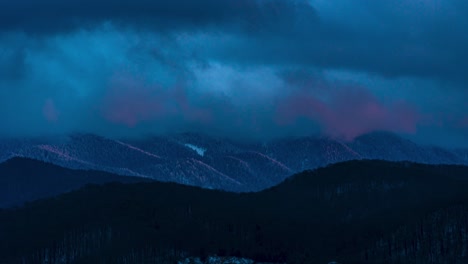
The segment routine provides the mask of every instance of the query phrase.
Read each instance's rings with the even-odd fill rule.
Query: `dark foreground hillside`
[[[51,199],[31,203],[22,208],[0,211],[0,263],[173,263],[185,256],[207,256],[214,255],[239,256],[261,261],[296,263],[326,263],[333,261],[344,263],[468,263],[468,167],[434,166],[376,161],[352,161],[297,175],[276,187],[259,193],[235,194],[164,183],[110,184],[102,186],[91,186]]]
[[[114,182],[128,183],[147,182],[152,180],[139,177],[128,177],[116,175],[104,172],[87,170],[72,170],[35,160],[22,158],[14,158],[0,164],[0,208],[5,208],[22,205],[24,203],[39,199],[53,196],[78,189],[87,184],[100,184]]]

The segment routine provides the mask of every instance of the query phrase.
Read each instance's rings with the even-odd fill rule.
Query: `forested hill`
[[[279,185],[259,193],[235,194],[164,183],[151,183],[92,185],[56,198],[33,202],[20,209],[4,210],[0,212],[0,263],[40,263],[46,259],[51,263],[173,263],[185,256],[205,256],[214,255],[239,256],[261,261],[296,263],[327,263],[334,260],[343,263],[467,263],[468,231],[468,168],[456,166],[435,166],[377,161],[351,161],[296,175]]]
[[[77,189],[91,183],[96,184],[100,184],[112,182],[132,183],[141,182],[148,182],[152,180],[139,177],[129,177],[121,176],[105,172],[88,170],[74,170],[61,167],[40,161],[26,158],[13,158],[0,164],[0,208],[4,208],[14,206],[19,206],[26,202],[29,202],[34,200],[53,196]]]

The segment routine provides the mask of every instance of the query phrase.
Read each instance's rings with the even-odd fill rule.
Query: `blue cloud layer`
[[[456,146],[468,145],[468,106],[467,102],[468,37],[463,31],[468,25],[468,5],[462,0],[435,1],[359,1],[341,0],[332,3],[318,0],[304,1],[268,0],[242,1],[145,1],[65,1],[46,0],[41,2],[22,0],[0,2],[0,118],[3,135],[32,135],[81,131],[121,136],[132,136],[179,131],[194,130],[228,136],[265,138],[277,136],[323,133],[346,137],[349,130],[340,125],[354,118],[356,122],[345,126],[359,133],[379,129],[410,133],[419,141]],[[277,121],[282,111],[299,96],[308,98],[309,109],[293,111],[292,122],[285,124]],[[416,116],[409,126],[400,126],[397,121],[402,112]],[[339,99],[346,93],[363,95],[369,100]],[[372,105],[375,111],[371,118],[364,115]]]

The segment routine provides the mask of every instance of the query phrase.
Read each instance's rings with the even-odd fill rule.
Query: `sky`
[[[234,138],[262,140],[288,136],[299,136],[315,134],[351,140],[361,135],[375,131],[395,132],[422,143],[453,147],[468,147],[468,2],[464,0],[180,0],[17,0],[0,2],[0,136],[39,136],[49,134],[83,132],[119,137],[129,137],[192,131]]]

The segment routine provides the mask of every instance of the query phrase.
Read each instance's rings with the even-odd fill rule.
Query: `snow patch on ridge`
[[[136,147],[132,145],[128,144],[118,140],[113,140],[117,143],[123,146],[128,147],[128,148],[136,151],[149,156],[159,159],[161,159],[161,157],[159,156],[144,150]]]
[[[199,155],[203,157],[206,151],[206,149],[190,144],[185,144],[183,145],[193,150]]]

